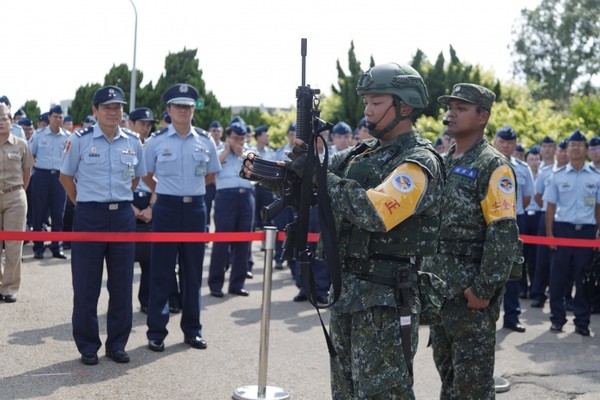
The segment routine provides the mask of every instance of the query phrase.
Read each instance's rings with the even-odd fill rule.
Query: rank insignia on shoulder
[[[93,126],[90,126],[85,128],[79,129],[75,132],[77,136],[81,137],[85,135],[93,132]]]
[[[208,137],[209,135],[210,134],[206,131],[200,128],[196,127],[194,127],[195,131],[199,134],[203,136],[204,136]]]
[[[153,132],[151,135],[152,136],[158,136],[168,131],[168,127],[165,127],[163,128],[158,131]]]

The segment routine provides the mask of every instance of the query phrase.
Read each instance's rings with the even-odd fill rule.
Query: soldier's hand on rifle
[[[243,177],[247,179],[251,179],[252,177],[253,165],[253,161],[255,157],[255,153],[248,153],[243,161],[243,164],[241,174],[243,174],[242,178]]]

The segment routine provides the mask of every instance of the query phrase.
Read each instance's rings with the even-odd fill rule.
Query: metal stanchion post
[[[266,226],[265,231],[266,236],[265,249],[264,272],[262,307],[260,338],[259,363],[258,385],[243,386],[236,389],[231,397],[235,400],[285,400],[290,398],[288,392],[283,389],[266,385],[267,379],[268,349],[270,318],[273,255],[277,236],[277,228],[272,226]]]
[[[494,377],[495,383],[495,389],[496,393],[501,393],[506,392],[510,390],[510,383],[507,379],[500,376],[496,376]]]

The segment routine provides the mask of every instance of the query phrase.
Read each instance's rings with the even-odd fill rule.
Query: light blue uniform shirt
[[[199,196],[205,194],[205,175],[209,173],[218,172],[221,168],[213,140],[203,133],[199,133],[192,127],[183,140],[173,126],[169,126],[154,134],[145,142],[145,154],[147,171],[154,174],[157,181],[155,191],[159,194],[178,196]]]
[[[25,140],[27,140],[23,129],[22,127],[16,124],[12,124],[10,129],[10,133],[19,138]]]
[[[60,128],[57,134],[53,134],[49,126],[35,132],[32,136],[29,143],[30,148],[35,159],[35,167],[37,168],[51,170],[60,170],[64,153],[64,152],[69,136],[64,129]]]
[[[103,202],[131,201],[133,197],[131,186],[134,177],[142,177],[146,175],[146,171],[142,146],[140,141],[133,132],[119,127],[111,143],[97,124],[87,128],[78,130],[70,136],[60,172],[65,175],[74,176],[77,188],[77,201],[86,202],[90,201]]]
[[[216,175],[216,189],[244,188],[249,189],[253,189],[253,184],[249,181],[240,177],[239,173],[242,167],[243,162],[243,158],[239,157],[232,152],[230,152],[223,161],[221,165],[222,169]],[[218,153],[220,154],[225,150],[223,150]]]
[[[535,201],[533,199],[535,192],[533,177],[531,170],[527,164],[511,156],[511,163],[516,175],[517,185],[517,199],[516,214],[520,215],[524,214],[523,197],[527,196],[531,197],[531,201]]]
[[[535,180],[535,190],[536,194],[542,194],[542,200],[547,184],[551,178],[552,173],[556,170],[556,167],[552,165],[546,165],[540,169],[537,176]],[[541,211],[545,212],[547,208],[547,202],[543,200],[543,204],[541,210]]]
[[[274,161],[276,158],[276,154],[274,150],[267,146],[266,146],[262,149],[261,149],[256,146],[254,146],[251,151],[253,152],[262,158],[266,160],[269,160]]]
[[[570,163],[551,174],[551,178],[547,183],[543,198],[546,202],[556,204],[556,208],[555,221],[569,223],[577,225],[586,224],[596,225],[595,214],[595,205],[600,202],[600,173],[586,165],[579,171],[575,170]]]
[[[275,161],[290,161],[290,159],[286,154],[286,152],[291,152],[292,148],[287,142],[285,145],[276,150],[275,155]]]

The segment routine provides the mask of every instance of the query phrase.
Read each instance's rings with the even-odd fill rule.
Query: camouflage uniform
[[[416,132],[407,132],[385,143],[370,139],[354,148],[337,153],[332,159],[328,179],[328,193],[331,199],[339,238],[340,257],[343,262],[342,288],[339,300],[331,310],[330,333],[338,356],[331,359],[332,399],[413,399],[413,379],[404,359],[397,301],[393,287],[359,278],[358,270],[368,270],[375,265],[394,271],[403,267],[410,271],[411,293],[410,311],[411,315],[411,359],[416,352],[418,337],[418,319],[420,308],[416,284],[418,266],[423,256],[434,254],[438,235],[443,174],[441,165],[428,141],[421,139]],[[415,166],[427,176],[426,186],[411,215],[387,232],[381,218],[368,195],[375,188],[395,174],[399,167],[408,164]],[[358,237],[366,240],[352,240]]]
[[[443,211],[440,233],[439,254],[424,263],[423,269],[434,273],[447,282],[447,299],[441,314],[441,321],[431,325],[430,330],[435,363],[442,380],[441,399],[480,400],[495,398],[495,390],[493,378],[496,322],[499,316],[503,287],[509,276],[517,244],[518,230],[515,218],[510,216],[496,219],[490,223],[486,219],[482,205],[489,193],[490,185],[507,184],[499,190],[513,193],[506,203],[493,204],[493,207],[511,208],[513,216],[516,201],[515,178],[507,160],[483,138],[461,157],[453,160],[454,145],[445,158],[446,182],[442,204]],[[477,297],[491,301],[489,306],[478,310],[467,308],[467,301],[463,293],[469,286]],[[498,180],[494,173],[504,170],[504,181]]]

